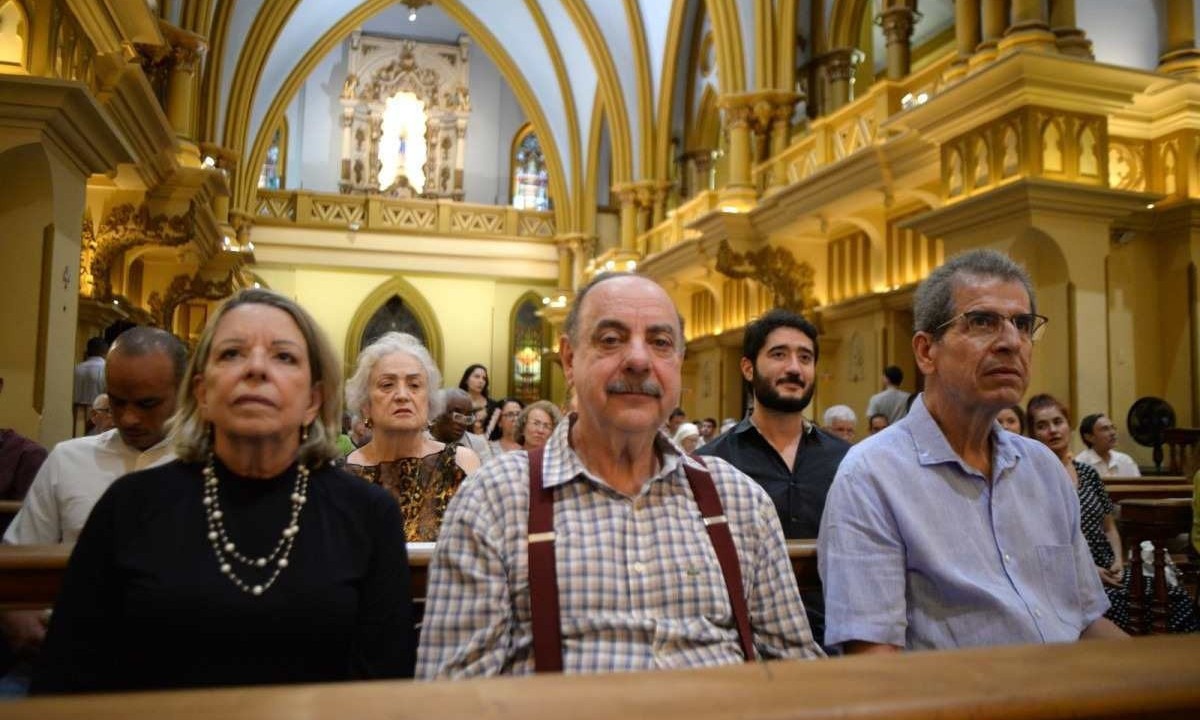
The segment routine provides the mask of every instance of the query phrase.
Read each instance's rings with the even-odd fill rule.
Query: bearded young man
[[[752,385],[755,412],[729,431],[699,449],[698,454],[722,458],[758,482],[772,498],[787,539],[816,538],[829,489],[841,461],[851,446],[846,441],[817,427],[802,416],[811,401],[816,385],[816,365],[819,353],[818,332],[811,323],[798,314],[775,308],[745,327],[741,365],[743,377]],[[823,602],[819,591],[802,594],[814,637],[820,642],[824,634]]]

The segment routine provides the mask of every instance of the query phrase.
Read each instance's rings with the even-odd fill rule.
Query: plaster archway
[[[346,377],[352,376],[357,363],[362,335],[372,317],[393,297],[398,297],[413,314],[424,332],[428,351],[445,376],[443,334],[432,307],[419,290],[401,276],[395,276],[380,285],[365,298],[353,315],[345,337],[343,370]]]

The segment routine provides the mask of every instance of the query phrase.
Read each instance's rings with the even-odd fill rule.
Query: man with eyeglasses
[[[491,458],[492,454],[490,446],[485,438],[469,431],[474,422],[473,408],[470,396],[466,391],[457,388],[441,389],[445,408],[444,412],[433,420],[430,429],[431,436],[440,442],[451,444],[459,444],[473,451],[480,458],[481,464]]]
[[[918,368],[925,375],[925,390],[914,402],[907,416],[886,432],[867,438],[848,452],[830,490],[819,534],[818,555],[827,609],[826,643],[852,653],[1072,641],[1083,638],[1125,637],[1103,614],[1109,606],[1081,532],[1078,499],[1060,461],[1040,443],[1001,430],[995,419],[1001,409],[1020,402],[1027,386],[1033,345],[1047,321],[1037,314],[1034,293],[1027,273],[1007,256],[988,249],[958,255],[936,270],[917,288],[914,304],[915,330],[912,344]]]

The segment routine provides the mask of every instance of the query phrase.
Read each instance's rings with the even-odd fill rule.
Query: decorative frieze
[[[81,256],[81,274],[80,291],[84,296],[101,301],[111,300],[115,294],[112,282],[112,271],[126,251],[139,246],[152,244],[167,247],[183,246],[193,239],[194,213],[191,208],[185,215],[152,215],[145,203],[139,205],[125,204],[112,208],[99,226],[95,228],[89,218],[85,218],[83,233],[84,241]]]
[[[812,266],[804,261],[797,261],[789,250],[767,244],[757,249],[742,253],[734,251],[727,240],[722,240],[718,248],[716,267],[717,271],[728,277],[736,279],[750,278],[761,284],[773,293],[776,305],[810,317],[819,304],[815,296],[815,272]]]

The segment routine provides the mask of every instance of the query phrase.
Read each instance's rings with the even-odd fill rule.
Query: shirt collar
[[[173,439],[171,435],[166,436],[156,444],[143,451],[129,445],[124,442],[116,428],[112,428],[97,436],[99,444],[112,452],[135,457],[145,454],[150,454],[162,451],[170,445]]]
[[[803,426],[802,439],[806,442],[820,442],[820,436],[816,431],[816,425],[804,417]],[[752,416],[746,416],[742,421],[735,426],[732,432],[735,434],[740,434],[752,429],[761,437],[762,433],[752,421]]]
[[[896,426],[907,429],[914,443],[919,462],[922,466],[956,462],[968,474],[981,475],[978,471],[965,463],[949,444],[944,434],[926,407],[921,393],[914,401],[907,414]],[[1024,453],[1014,434],[1004,431],[997,421],[993,421],[991,433],[993,452],[993,477],[1000,477],[1001,473],[1011,468]]]
[[[570,442],[570,431],[577,419],[577,413],[570,413],[564,422],[559,422],[544,448],[543,477],[542,482],[543,488],[553,488],[583,478],[611,488],[605,479],[597,476],[586,469]],[[644,487],[648,487],[651,482],[671,476],[679,466],[683,454],[681,449],[670,440],[661,429],[655,432],[654,448],[660,460],[659,470],[647,482]]]

